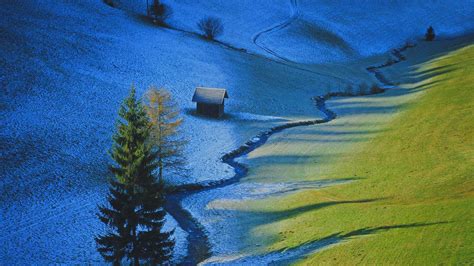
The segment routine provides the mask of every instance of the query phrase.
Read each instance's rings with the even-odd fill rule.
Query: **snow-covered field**
[[[446,37],[460,34],[473,29],[474,5],[473,1],[355,1],[347,0],[341,1],[319,0],[266,0],[262,1],[242,0],[237,1],[217,0],[199,1],[185,0],[162,1],[172,7],[174,15],[169,22],[171,26],[190,31],[197,31],[197,23],[202,17],[213,16],[221,19],[225,29],[224,34],[219,39],[246,50],[275,58],[258,47],[254,42],[259,33],[264,32],[257,41],[283,57],[301,63],[311,64],[352,59],[384,52],[402,44],[406,41],[421,38],[430,24],[441,34]],[[118,0],[120,6],[135,13],[145,13],[146,1]]]
[[[128,93],[131,84],[136,85],[140,95],[151,84],[167,88],[174,94],[185,118],[184,131],[189,141],[187,155],[191,171],[189,180],[169,179],[175,183],[216,180],[233,176],[233,169],[219,161],[222,154],[235,148],[261,130],[291,119],[315,118],[322,115],[314,108],[310,96],[323,94],[328,88],[336,89],[361,80],[372,80],[364,71],[365,66],[353,67],[356,63],[306,66],[318,74],[266,59],[275,58],[254,44],[253,36],[289,18],[291,5],[289,1],[168,1],[174,11],[170,25],[194,31],[196,22],[203,16],[214,15],[222,18],[225,28],[222,40],[260,55],[256,56],[223,47],[182,32],[154,27],[131,12],[111,8],[100,1],[58,1],[30,0],[10,1],[2,0],[0,12],[0,255],[0,263],[43,264],[48,262],[70,264],[97,263],[102,260],[95,250],[93,238],[100,228],[96,215],[96,205],[105,199],[109,147],[119,104]],[[306,63],[320,63],[328,60],[327,55],[336,59],[347,58],[331,49],[330,43],[336,42],[334,49],[345,47],[356,57],[381,52],[423,31],[428,20],[443,33],[455,34],[474,27],[468,17],[474,16],[469,1],[446,4],[435,3],[429,18],[425,16],[425,4],[399,4],[420,7],[405,9],[424,18],[421,24],[410,15],[402,31],[394,31],[396,22],[401,20],[403,11],[382,8],[384,17],[367,26],[370,16],[357,25],[341,18],[351,16],[362,19],[366,9],[345,9],[337,4],[325,3],[317,4],[297,1],[299,18],[283,30],[260,36],[262,43],[294,61]],[[193,116],[192,94],[196,86],[223,87],[228,89],[230,98],[226,104],[227,117],[218,120]],[[324,28],[322,36],[310,37],[300,24],[310,23]],[[177,230],[179,257],[185,252],[183,232]],[[122,5],[137,11],[138,5],[122,0]],[[380,30],[377,23],[393,26],[387,31]],[[374,42],[374,49],[369,51],[364,48]],[[369,35],[361,35],[369,27]]]

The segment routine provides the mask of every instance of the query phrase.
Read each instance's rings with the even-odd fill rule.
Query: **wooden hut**
[[[197,103],[197,113],[208,116],[219,118],[224,114],[224,99],[229,98],[226,89],[197,87],[194,93],[192,101]]]

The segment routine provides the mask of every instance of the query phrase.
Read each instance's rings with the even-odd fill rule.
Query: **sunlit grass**
[[[286,226],[295,228],[295,232],[307,222],[306,226],[318,228],[315,235],[308,227],[301,235],[311,234],[317,238],[337,232],[347,232],[364,228],[418,223],[419,224],[440,223],[425,226],[383,230],[364,237],[356,237],[342,244],[311,256],[305,263],[328,262],[353,264],[358,262],[365,263],[395,263],[399,264],[414,263],[472,263],[474,259],[474,210],[474,75],[474,46],[470,46],[428,63],[419,70],[427,71],[444,66],[442,70],[432,72],[435,76],[431,78],[426,94],[410,107],[408,111],[393,122],[391,128],[381,135],[362,152],[357,154],[352,162],[340,168],[340,175],[345,176],[352,174],[368,177],[363,180],[346,186],[329,189],[312,198],[312,202],[330,196],[336,199],[347,199],[363,198],[380,200],[364,204],[338,205],[319,211],[307,213],[295,221],[287,221]],[[294,241],[298,237],[292,237],[287,240]]]
[[[407,264],[472,263],[474,259],[474,170],[474,74],[474,46],[469,46],[419,66],[418,71],[411,74],[419,79],[430,77],[422,82],[424,94],[406,107],[403,113],[392,121],[388,127],[380,132],[358,152],[344,153],[343,160],[331,160],[333,171],[327,171],[325,178],[362,177],[351,183],[332,187],[321,190],[308,190],[288,196],[254,202],[245,208],[268,213],[267,217],[252,229],[253,237],[266,237],[270,243],[267,250],[279,250],[324,238],[336,234],[344,238],[343,242],[304,258],[300,263],[307,264]],[[311,177],[305,169],[317,169],[316,162],[303,158],[308,165],[291,166],[287,176],[303,176],[305,180]],[[290,216],[280,215],[288,212],[294,210]]]

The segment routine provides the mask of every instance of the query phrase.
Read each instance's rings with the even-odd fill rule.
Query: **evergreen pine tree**
[[[135,97],[135,90],[133,86],[130,95],[121,106],[119,114],[122,119],[118,121],[117,132],[113,137],[114,142],[111,153],[112,158],[116,164],[110,166],[111,172],[115,175],[115,179],[110,181],[110,193],[108,197],[108,206],[99,206],[99,218],[108,228],[107,234],[96,237],[98,250],[107,262],[111,262],[116,265],[120,264],[122,260],[126,259],[135,265],[145,262],[154,264],[163,263],[170,259],[174,242],[170,238],[173,232],[162,232],[165,217],[164,204],[164,184],[156,181],[152,173],[157,168],[156,159],[156,153],[152,151],[152,146],[148,143],[151,127],[143,106]]]
[[[433,41],[435,38],[435,34],[434,30],[432,26],[430,26],[427,30],[426,34],[425,35],[425,40],[428,41]]]
[[[140,225],[146,229],[139,232],[141,258],[153,265],[161,264],[170,260],[171,258],[174,245],[174,240],[171,239],[174,230],[169,232],[162,232],[166,213],[163,207],[165,199],[164,196],[164,182],[154,182],[147,186],[144,195],[142,209],[142,214],[140,220]]]
[[[158,173],[159,181],[163,180],[164,169],[176,174],[183,174],[185,161],[183,153],[183,149],[186,142],[184,140],[180,134],[179,128],[183,121],[179,116],[179,110],[169,91],[151,86],[145,96],[145,107],[152,126],[151,135],[150,139],[157,155]]]
[[[130,255],[130,240],[133,238],[132,233],[132,225],[128,221],[131,215],[133,207],[132,198],[127,191],[126,185],[113,180],[111,180],[109,189],[110,193],[107,200],[112,208],[110,209],[104,206],[99,207],[100,214],[99,219],[110,228],[105,235],[99,236],[95,239],[98,246],[98,250],[99,252],[107,262],[111,262],[115,265],[120,265],[122,260]]]

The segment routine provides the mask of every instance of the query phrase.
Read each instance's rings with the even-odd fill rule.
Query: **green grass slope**
[[[425,95],[409,107],[405,113],[392,122],[392,126],[370,143],[368,147],[341,166],[338,176],[362,176],[366,178],[352,184],[328,189],[313,197],[311,201],[320,202],[329,197],[336,201],[351,201],[359,199],[373,199],[373,202],[362,204],[341,204],[316,212],[309,213],[306,217],[288,222],[287,227],[296,229],[306,222],[316,229],[313,234],[316,239],[336,233],[348,237],[348,241],[310,257],[302,263],[332,263],[353,264],[357,263],[396,264],[474,263],[474,210],[474,75],[474,46],[470,46],[424,64],[415,75],[431,75],[430,80],[424,83]]]
[[[371,142],[369,146],[340,168],[339,176],[365,176],[366,178],[349,185],[327,189],[311,200],[318,202],[330,196],[333,200],[344,201],[359,199],[374,199],[375,201],[364,204],[346,205],[342,204],[308,215],[307,220],[314,219],[312,227],[317,227],[315,238],[339,232],[343,236],[349,236],[347,241],[342,244],[313,255],[302,263],[332,263],[353,264],[357,263],[398,264],[474,263],[474,257],[474,152],[474,60],[474,46],[471,45],[425,64],[414,74],[419,76],[430,75],[430,79],[424,82],[425,95],[411,105],[407,111],[393,122],[390,128]],[[298,228],[302,221],[296,221],[286,226]]]
[[[232,209],[241,214],[240,225],[249,232],[249,242],[258,243],[257,252],[280,251],[331,236],[338,236],[343,240],[339,243],[304,257],[297,263],[312,265],[317,264],[399,264],[468,264],[474,261],[474,158],[474,46],[471,45],[423,63],[404,68],[406,72],[413,70],[404,80],[412,82],[382,95],[363,97],[335,99],[328,104],[339,114],[338,119],[328,124],[289,130],[269,140],[268,144],[250,153],[245,162],[251,167],[246,182],[304,182],[313,180],[353,178],[353,182],[321,189],[309,189],[290,194],[259,200],[214,202],[216,208]]]

